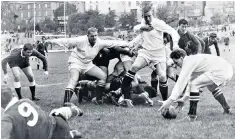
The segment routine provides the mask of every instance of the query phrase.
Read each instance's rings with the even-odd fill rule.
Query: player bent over
[[[8,79],[7,70],[7,62],[10,67],[12,71],[14,78],[14,86],[19,99],[23,98],[22,97],[21,92],[20,73],[20,70],[18,69],[21,69],[27,77],[30,83],[30,86],[29,86],[32,96],[32,100],[33,100],[37,101],[41,99],[35,97],[35,82],[32,70],[30,66],[29,59],[30,56],[34,56],[38,58],[43,62],[43,66],[45,71],[44,73],[47,78],[48,76],[48,72],[47,61],[45,57],[37,51],[38,50],[33,49],[33,45],[29,43],[26,44],[22,47],[24,48],[17,48],[11,51],[10,55],[8,56],[2,60],[2,69],[4,73],[4,81],[6,84]]]
[[[101,49],[106,48],[118,46],[128,47],[128,43],[123,41],[111,40],[102,40],[98,38],[98,31],[96,28],[92,27],[88,29],[88,34],[86,35],[74,38],[63,38],[51,40],[46,40],[48,41],[56,43],[63,46],[67,46],[70,44],[77,46],[73,49],[68,61],[69,65],[68,70],[69,68],[70,76],[69,82],[65,90],[64,103],[69,102],[74,92],[74,90],[76,86],[79,79],[79,75],[81,74],[85,74],[98,78],[96,93],[97,99],[97,104],[101,104],[102,102],[102,94],[104,90],[107,76],[108,75],[104,72],[98,67],[93,64],[92,61],[96,56]]]
[[[218,46],[217,35],[218,34],[212,33],[207,37],[203,38],[203,40],[205,43],[205,48],[204,53],[207,54],[211,54],[211,51],[210,46],[213,45],[215,46],[215,51],[216,49],[217,56],[220,56],[220,51]]]
[[[10,88],[6,85],[1,85],[1,106],[4,110],[3,118],[2,116],[1,121],[1,137],[4,139],[66,139],[81,138],[81,133],[76,130],[71,130],[67,122],[68,119],[75,116],[82,116],[82,111],[76,106],[70,103],[68,107],[62,107],[54,110],[48,115],[38,106],[32,101],[28,99],[23,99],[19,100],[13,96]]]
[[[173,89],[170,97],[165,101],[164,100],[162,107],[158,110],[160,111],[164,109],[169,107],[171,103],[178,99],[178,98],[182,93],[187,83],[189,84],[186,92],[183,98],[178,102],[183,102],[189,98],[190,102],[190,106],[189,110],[188,115],[191,121],[196,120],[197,116],[196,111],[197,113],[197,104],[200,100],[200,96],[199,89],[205,87],[207,87],[209,91],[213,94],[214,98],[220,103],[224,110],[224,113],[230,113],[230,106],[228,105],[224,96],[220,89],[218,87],[225,84],[229,80],[233,77],[233,69],[230,63],[221,57],[216,56],[208,54],[201,54],[186,56],[186,52],[182,49],[178,49],[173,51],[170,55],[174,62],[177,66],[182,67],[178,80]],[[200,74],[198,77],[198,72]]]

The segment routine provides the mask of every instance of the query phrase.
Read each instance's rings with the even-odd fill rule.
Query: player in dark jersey
[[[194,36],[191,32],[187,31],[188,22],[184,19],[180,19],[182,20],[179,20],[178,28],[178,32],[180,36],[180,38],[178,44],[180,48],[186,51],[187,55],[202,53],[203,52],[203,48],[205,45],[203,41],[198,37]],[[189,44],[193,43],[196,45],[191,45]],[[193,46],[195,47],[192,47]]]
[[[207,37],[203,38],[203,40],[205,43],[205,48],[204,53],[207,54],[211,54],[211,51],[210,46],[214,45],[215,47],[215,51],[216,49],[217,56],[220,56],[220,51],[218,45],[217,38],[217,34],[213,33],[212,33]]]
[[[46,37],[44,36],[42,36],[42,41],[37,44],[37,48],[36,48],[38,52],[45,56],[46,56],[45,53],[45,52],[48,53],[48,52],[47,48],[48,44],[49,43],[45,42]],[[39,71],[40,64],[40,60],[38,60],[37,63],[37,68]],[[43,68],[44,70],[44,67]]]
[[[2,60],[2,69],[4,73],[4,83],[7,83],[8,78],[7,69],[7,62],[9,66],[10,67],[14,77],[14,86],[17,94],[20,100],[22,98],[21,93],[20,74],[20,69],[22,70],[27,77],[29,81],[30,85],[29,87],[32,95],[32,100],[33,100],[37,101],[41,99],[35,97],[35,83],[34,76],[32,70],[30,66],[29,59],[30,56],[34,56],[40,59],[43,63],[45,70],[44,74],[46,77],[47,79],[48,75],[47,61],[45,57],[46,56],[44,56],[37,51],[38,50],[33,49],[33,45],[32,45],[29,43],[26,44],[22,47],[24,48],[17,48],[11,51],[10,55],[8,56]]]
[[[32,101],[28,99],[23,99],[19,100],[15,97],[13,97],[11,90],[7,85],[1,85],[1,107],[4,109],[3,116],[1,119],[1,135],[2,139],[70,139],[74,138],[81,137],[81,133],[76,130],[71,130],[67,122],[68,119],[75,116],[82,116],[82,111],[75,105],[70,103],[68,107],[62,107],[57,109],[51,110],[53,111],[49,115],[38,106]]]

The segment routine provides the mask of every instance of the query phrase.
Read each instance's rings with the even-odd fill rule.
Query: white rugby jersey
[[[128,45],[128,43],[124,41],[116,40],[102,40],[98,38],[97,38],[96,42],[94,46],[91,46],[88,40],[88,39],[87,35],[83,35],[85,36],[81,36],[72,38],[62,38],[50,40],[49,41],[53,43],[54,42],[59,44],[59,45],[67,47],[69,45],[71,45],[75,46],[70,56],[68,61],[71,62],[78,62],[77,60],[85,64],[87,64],[93,60],[101,49],[106,48],[108,48],[116,46],[120,46],[127,47]]]
[[[150,31],[142,31],[141,33],[141,37],[138,36],[138,39],[134,40],[137,41],[142,42],[142,46],[144,49],[152,51],[152,50],[156,50],[160,49],[164,47],[163,40],[163,33],[165,32],[171,35],[172,37],[173,42],[173,46],[174,48],[178,48],[178,41],[180,37],[177,31],[170,26],[168,25],[163,21],[156,18],[152,18],[151,25],[154,29]],[[146,20],[142,19],[141,24],[141,26],[139,25],[135,26],[134,30],[136,31],[140,30],[141,27],[142,26],[146,26],[145,21]],[[142,38],[142,40],[139,39]]]
[[[224,58],[208,54],[196,54],[198,55],[193,55],[187,56],[184,58],[182,68],[178,79],[173,89],[170,97],[169,98],[173,100],[176,100],[182,93],[187,84],[190,80],[190,79],[196,75],[199,75],[206,72],[211,71],[213,74],[213,71],[216,71],[218,73],[219,71],[223,71],[232,67]],[[220,85],[215,82],[217,81],[212,81],[216,83],[214,84]]]

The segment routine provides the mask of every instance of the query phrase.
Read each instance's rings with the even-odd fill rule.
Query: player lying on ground
[[[212,33],[207,37],[203,38],[203,40],[205,43],[205,48],[204,53],[207,54],[211,54],[211,51],[210,46],[213,45],[215,46],[215,51],[216,49],[217,56],[220,56],[220,51],[218,46],[217,35],[218,34]]]
[[[69,82],[65,90],[64,103],[69,102],[74,92],[74,90],[76,86],[79,79],[79,75],[85,73],[91,76],[97,77],[99,81],[97,89],[97,103],[102,103],[101,100],[103,91],[104,91],[106,79],[107,79],[107,74],[104,72],[98,67],[93,64],[92,61],[96,56],[101,49],[113,47],[117,46],[123,47],[127,47],[128,43],[124,41],[110,40],[102,40],[98,38],[98,31],[96,28],[92,27],[88,29],[87,35],[82,36],[74,38],[63,38],[51,40],[46,40],[52,43],[56,43],[60,45],[60,46],[64,46],[66,47],[70,45],[75,45],[75,47],[72,52],[68,60],[69,66],[68,68],[70,73],[70,77]]]
[[[174,29],[161,20],[154,18],[151,11],[151,7],[144,7],[143,10],[143,15],[144,21],[143,19],[142,26],[149,29],[140,33],[142,34],[137,36],[140,38],[138,39],[142,40],[141,46],[144,47],[138,51],[138,55],[133,64],[132,65],[131,69],[127,72],[123,80],[122,87],[122,91],[124,94],[125,101],[131,105],[131,94],[130,96],[131,83],[134,78],[135,74],[141,69],[145,67],[151,63],[154,65],[159,76],[160,86],[160,91],[162,95],[163,100],[166,100],[168,95],[168,89],[166,73],[166,58],[165,47],[163,43],[163,32],[168,32],[166,33],[172,34],[172,33]],[[173,39],[174,41],[174,35],[172,35]]]
[[[119,106],[119,105],[124,106],[129,106],[129,105],[130,104],[125,102],[127,101],[124,101],[123,94],[121,91],[121,84],[124,76],[125,70],[124,72],[119,75],[120,76],[112,77],[112,80],[107,81],[107,83],[111,84],[108,86],[106,86],[106,92],[103,96],[103,100],[108,103],[111,102],[116,105]],[[150,98],[156,97],[156,93],[154,89],[145,82],[139,82],[139,80],[136,80],[132,82],[131,94],[133,102],[130,106],[143,102],[148,104],[151,106],[153,106],[153,102]],[[79,82],[79,91],[80,103],[84,97],[87,100],[95,99],[95,97],[93,94],[93,93],[95,90],[97,85],[96,81],[83,80]]]
[[[4,110],[3,115],[1,118],[1,138],[4,139],[66,139],[81,138],[81,133],[76,130],[71,130],[67,122],[68,119],[75,116],[82,116],[82,111],[76,106],[70,103],[67,107],[62,107],[51,111],[50,115],[49,115],[33,102],[28,99],[23,99],[19,100],[13,96],[10,88],[6,85],[1,85],[1,106]]]
[[[9,56],[8,56],[2,60],[2,69],[4,73],[4,83],[7,83],[8,79],[7,68],[7,62],[10,67],[14,77],[14,86],[19,99],[23,98],[22,97],[21,92],[20,73],[20,69],[22,70],[27,77],[30,84],[29,86],[32,96],[32,100],[34,100],[36,101],[41,99],[35,97],[35,83],[34,76],[32,70],[30,66],[29,58],[30,56],[34,56],[40,59],[43,63],[44,68],[45,72],[44,73],[47,79],[48,75],[48,70],[47,61],[45,57],[37,51],[38,50],[33,49],[33,45],[29,43],[26,44],[22,47],[24,48],[17,48],[13,50],[12,51]]]
[[[186,52],[182,49],[178,49],[173,51],[170,55],[176,65],[182,68],[178,80],[175,85],[172,91],[171,95],[167,100],[163,102],[163,104],[159,110],[160,111],[169,108],[170,104],[177,100],[182,93],[186,85],[189,84],[185,93],[184,97],[179,100],[181,103],[185,101],[189,98],[190,102],[190,106],[188,116],[192,122],[193,121],[196,120],[197,116],[196,111],[197,113],[197,104],[200,99],[200,88],[207,87],[209,91],[213,94],[214,98],[221,104],[224,110],[224,113],[230,113],[230,108],[226,101],[224,96],[218,86],[224,85],[227,81],[231,79],[233,75],[233,69],[231,64],[227,62],[224,58],[212,55],[206,54],[201,54],[186,56]]]

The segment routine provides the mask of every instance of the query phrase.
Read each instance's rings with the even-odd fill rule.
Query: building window
[[[130,8],[131,5],[131,2],[128,3]]]
[[[39,11],[38,10],[38,15],[41,16],[41,12]]]
[[[178,1],[174,1],[173,4],[174,6],[178,6]]]
[[[30,12],[28,12],[28,17],[30,17]]]
[[[45,4],[45,8],[47,8],[47,4]]]
[[[47,10],[46,12],[45,10],[45,15],[48,16]]]
[[[21,12],[21,18],[23,18],[23,12]]]
[[[30,5],[28,5],[28,9],[30,9]]]
[[[38,4],[38,8],[41,8],[41,4]]]
[[[171,1],[167,1],[167,6],[171,6]]]

